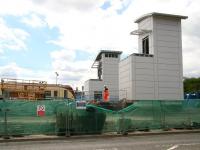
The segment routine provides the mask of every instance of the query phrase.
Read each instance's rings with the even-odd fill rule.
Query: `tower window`
[[[143,54],[149,54],[149,36],[146,36],[146,37],[142,39],[142,50]]]
[[[102,91],[94,91],[94,100],[100,101],[101,99],[102,101]]]
[[[54,97],[57,97],[58,95],[58,91],[54,91]]]
[[[118,54],[112,53],[105,53],[105,57],[116,58],[118,58]]]

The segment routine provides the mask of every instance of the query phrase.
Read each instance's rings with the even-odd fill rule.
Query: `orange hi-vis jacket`
[[[109,90],[107,89],[105,89],[103,94],[103,98],[104,102],[108,102],[109,100]]]

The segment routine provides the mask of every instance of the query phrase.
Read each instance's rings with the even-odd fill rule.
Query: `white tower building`
[[[122,52],[118,51],[101,50],[97,56],[92,66],[92,68],[96,68],[97,69],[98,79],[90,79],[85,82],[84,86],[85,94],[88,97],[86,98],[91,100],[95,99],[100,100],[102,99],[102,92],[104,89],[104,85],[106,85],[108,87],[110,95],[110,99],[111,101],[115,101],[119,100],[119,67],[118,67],[120,59],[120,56]]]
[[[188,16],[182,16],[169,14],[155,13],[151,13],[143,16],[137,19],[134,23],[138,23],[138,29],[130,33],[139,36],[138,41],[139,53],[133,54],[122,60],[119,64],[119,91],[127,90],[127,99],[134,100],[174,100],[183,99],[183,77],[182,52],[181,19],[186,19]],[[119,93],[119,97],[122,98],[123,93]]]

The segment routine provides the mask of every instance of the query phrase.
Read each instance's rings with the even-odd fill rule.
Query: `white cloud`
[[[4,52],[1,48],[0,50],[0,54],[3,54]]]
[[[126,54],[137,52],[137,37],[128,34],[133,30],[137,28],[137,24],[134,23],[134,20],[145,13],[154,12],[173,13],[175,14],[188,15],[189,19],[182,22],[183,26],[183,49],[184,71],[184,75],[189,76],[200,76],[200,65],[198,64],[199,60],[200,35],[198,30],[200,22],[200,1],[198,0],[134,0],[122,14],[118,15],[116,10],[122,9],[123,5],[127,5],[130,0],[110,0],[111,6],[108,10],[103,10],[99,7],[106,1],[104,0],[60,0],[31,0],[33,1],[20,0],[16,1],[8,0],[6,1],[2,1],[0,8],[0,14],[10,14],[23,16],[29,14],[41,14],[46,19],[42,20],[51,28],[56,26],[61,34],[58,39],[50,42],[60,46],[64,49],[62,50],[55,51],[51,53],[52,63],[52,72],[58,70],[63,76],[59,78],[66,82],[71,82],[63,79],[71,79],[73,85],[80,83],[84,80],[90,78],[90,76],[94,77],[94,74],[88,72],[93,60],[81,61],[75,61],[75,50],[81,50],[93,54],[94,58],[98,51],[103,48],[119,50]],[[8,5],[13,2],[12,6]],[[24,47],[22,43],[20,47]],[[53,79],[54,75],[52,75],[51,79]]]
[[[21,20],[21,22],[26,24],[34,28],[37,27],[45,27],[46,26],[46,22],[40,18],[40,17],[35,14],[32,14],[26,17],[23,17]]]
[[[28,33],[21,29],[8,27],[4,20],[1,17],[0,20],[0,48],[2,53],[5,49],[15,50],[14,51],[26,50],[27,47],[26,46],[25,42],[27,38],[29,35]]]
[[[13,0],[15,1],[11,0],[0,0],[0,14],[3,15],[10,15],[21,16],[28,13],[33,10],[35,9],[36,12],[35,6],[32,5],[31,1],[23,0]]]
[[[51,58],[56,59],[54,60],[67,61],[71,61],[75,59],[75,52],[74,51],[66,50],[61,50],[57,51],[54,51],[50,53]]]
[[[12,62],[4,66],[1,66],[0,69],[0,76],[4,78],[4,77],[11,78],[19,78],[22,72],[26,74],[29,74],[31,71],[27,69],[21,68],[19,66],[18,67],[16,63]]]
[[[55,73],[50,70],[37,70],[35,71],[30,68],[25,68],[18,65],[14,62],[10,62],[10,63],[4,66],[0,66],[0,78],[15,78],[20,79],[33,80],[48,81],[48,83],[55,83]]]
[[[62,83],[66,83],[71,85],[74,87],[76,87],[82,85],[84,82],[85,81],[93,77],[94,79],[94,72],[90,69],[89,69],[92,63],[92,61],[90,60],[84,61],[76,60],[75,57],[75,53],[74,51],[66,50],[59,50],[55,51],[52,51],[50,55],[52,59],[52,68],[54,71],[59,73],[59,82]]]
[[[47,8],[52,11],[55,11],[59,13],[63,13],[63,12],[65,13],[71,10],[76,10],[85,12],[89,11],[94,10],[98,7],[104,2],[100,0],[80,0],[82,1],[78,0],[42,0],[44,1],[38,0],[32,0],[34,4],[35,3],[37,5]]]

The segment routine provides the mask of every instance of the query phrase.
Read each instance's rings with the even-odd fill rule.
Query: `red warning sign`
[[[45,105],[37,105],[37,116],[45,116]]]

